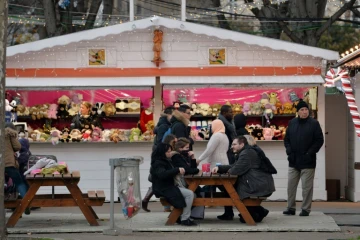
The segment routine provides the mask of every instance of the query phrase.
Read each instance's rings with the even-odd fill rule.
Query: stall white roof
[[[114,35],[138,29],[145,29],[154,26],[161,26],[172,29],[177,29],[191,32],[195,34],[202,34],[225,40],[231,40],[251,45],[256,45],[270,48],[274,50],[282,50],[297,53],[301,55],[308,55],[321,58],[327,60],[337,60],[339,56],[338,52],[289,42],[280,40],[257,36],[219,28],[187,22],[160,17],[155,21],[151,21],[151,18],[147,18],[121,24],[79,32],[29,43],[13,46],[7,48],[7,56],[13,56],[20,53],[24,53],[32,51],[39,51],[47,48],[51,48],[57,46],[65,45],[76,42],[95,39],[99,37],[104,37],[110,35]]]

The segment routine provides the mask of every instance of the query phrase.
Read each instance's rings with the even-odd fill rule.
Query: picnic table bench
[[[99,225],[96,219],[99,219],[91,206],[102,206],[105,200],[105,196],[104,191],[99,190],[97,191],[90,191],[86,194],[83,194],[78,186],[80,179],[80,171],[73,171],[66,174],[30,174],[25,177],[31,187],[23,198],[24,199],[10,200],[4,202],[5,208],[16,208],[8,220],[7,227],[14,227],[26,208],[33,207],[61,207],[78,206],[91,226],[97,226]],[[66,186],[70,193],[70,194],[54,194],[35,195],[41,186]]]
[[[186,175],[184,178],[188,185],[189,190],[195,191],[199,185],[207,185],[211,186],[215,185],[219,186],[223,186],[230,197],[226,197],[224,193],[207,193],[204,198],[195,198],[193,202],[193,206],[235,206],[239,212],[243,217],[245,221],[248,225],[257,225],[245,206],[260,206],[261,202],[267,198],[252,198],[241,200],[238,195],[236,190],[233,185],[234,185],[238,177],[237,175],[223,174],[204,174],[200,171],[197,175]],[[174,208],[173,209],[168,218],[166,225],[174,225],[176,221],[181,214],[183,210]],[[162,205],[170,205],[164,198],[160,198]]]

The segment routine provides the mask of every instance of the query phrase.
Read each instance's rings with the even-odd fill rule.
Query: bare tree
[[[103,21],[106,21],[108,18],[109,22],[111,20],[111,16],[113,12],[114,0],[103,0],[103,7],[104,5],[103,12]]]
[[[260,8],[251,8],[252,13],[259,19],[264,36],[274,38],[280,38],[281,33],[283,32],[294,42],[311,46],[317,46],[321,36],[342,14],[348,10],[351,10],[356,0],[351,0],[345,4],[324,23],[318,23],[313,19],[323,19],[327,2],[326,0],[292,0],[279,4],[272,4],[270,0],[263,0],[263,6]],[[289,23],[283,20],[286,19],[310,19],[305,22],[299,22]],[[247,3],[251,3],[255,0],[243,0]],[[268,21],[273,19],[276,21]]]
[[[0,149],[0,240],[4,240],[7,239],[7,234],[5,222],[4,194],[4,187],[5,165],[5,146],[5,138],[4,133],[5,117],[4,119],[5,113],[5,79],[6,59],[6,53],[7,31],[7,9],[8,7],[7,0],[0,0],[0,37],[1,41],[0,48],[0,117],[0,146],[2,146]]]
[[[85,29],[92,29],[94,25],[96,19],[97,13],[101,4],[102,0],[92,0],[89,12],[85,26]]]

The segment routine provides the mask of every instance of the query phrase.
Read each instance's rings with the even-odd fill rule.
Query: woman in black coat
[[[197,224],[190,220],[191,208],[194,197],[194,193],[192,191],[180,186],[177,180],[179,175],[185,175],[185,169],[180,167],[178,168],[173,166],[170,159],[171,155],[172,148],[169,144],[160,143],[156,148],[152,154],[151,161],[152,188],[156,197],[163,197],[175,208],[182,208],[183,212],[177,222],[182,225],[189,226],[193,226]],[[174,182],[177,182],[176,186]]]

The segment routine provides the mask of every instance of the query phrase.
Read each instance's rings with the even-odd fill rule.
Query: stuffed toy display
[[[50,104],[47,115],[47,117],[53,119],[57,119],[57,104]]]
[[[153,99],[150,99],[149,102],[149,107],[145,109],[142,110],[140,114],[140,128],[142,133],[145,133],[147,131],[146,124],[151,121],[153,121],[153,114],[154,104]]]
[[[128,105],[129,101],[126,99],[117,99],[115,102],[116,114],[119,114],[124,112],[128,112]]]
[[[82,135],[80,131],[81,130],[75,129],[73,129],[70,133],[70,137],[72,142],[80,142],[82,137]]]

